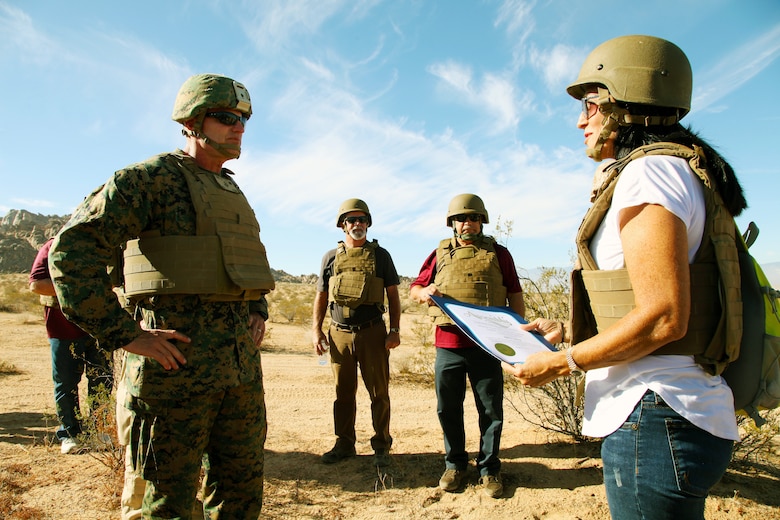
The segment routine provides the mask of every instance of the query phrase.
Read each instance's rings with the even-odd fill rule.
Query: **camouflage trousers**
[[[211,394],[191,396],[181,400],[128,398],[133,420],[130,444],[134,471],[141,474],[146,483],[143,505],[143,518],[158,519],[190,519],[195,502],[201,467],[205,470],[202,487],[204,517],[210,520],[257,519],[261,511],[263,491],[264,447],[267,430],[262,380],[257,380],[246,384]]]

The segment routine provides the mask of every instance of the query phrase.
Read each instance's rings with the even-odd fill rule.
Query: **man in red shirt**
[[[465,447],[464,403],[468,375],[479,415],[480,445],[476,463],[480,476],[479,483],[484,493],[491,498],[499,498],[503,492],[498,455],[503,424],[503,376],[500,362],[485,352],[464,334],[431,300],[430,295],[441,296],[482,306],[508,306],[520,315],[525,313],[522,289],[511,254],[491,237],[483,235],[483,227],[488,221],[488,214],[481,198],[473,194],[462,194],[453,198],[448,209],[447,226],[452,228],[454,236],[441,241],[438,248],[430,254],[410,288],[410,295],[415,301],[429,304],[429,313],[436,324],[435,341],[436,348],[435,377],[438,415],[443,432],[445,449],[445,471],[438,483],[442,490],[450,492],[461,488],[468,464],[468,454]]]
[[[67,319],[60,309],[49,272],[48,255],[53,239],[49,239],[39,251],[33,264],[29,278],[30,290],[40,295],[44,310],[45,325],[51,348],[53,381],[56,413],[60,422],[56,435],[61,444],[61,453],[68,454],[80,452],[80,448],[77,436],[82,432],[78,388],[82,375],[86,372],[88,383],[88,396],[93,397],[111,392],[113,385],[112,363],[110,353],[99,349],[95,340],[85,332]]]

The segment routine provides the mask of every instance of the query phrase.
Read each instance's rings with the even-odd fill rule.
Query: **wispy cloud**
[[[533,47],[529,52],[529,63],[534,69],[538,70],[549,90],[558,91],[562,85],[566,85],[573,77],[573,71],[577,71],[584,60],[586,53],[585,51],[561,44],[557,44],[553,47],[545,50],[539,50]]]
[[[513,51],[512,52],[514,58],[513,69],[517,70],[524,64],[527,57],[525,47],[526,42],[536,27],[536,22],[533,14],[533,10],[536,4],[535,0],[504,0],[498,9],[494,24],[497,27],[505,27],[507,37],[512,44]]]
[[[64,50],[38,28],[28,14],[22,10],[9,5],[3,2],[0,6],[0,32],[3,36],[0,40],[0,49],[4,50],[0,55],[14,56],[22,62],[30,62],[37,66],[43,66],[59,59],[64,58],[63,54]]]
[[[695,88],[692,104],[694,110],[703,110],[707,109],[732,92],[736,90],[759,74],[780,56],[780,23],[768,31],[752,40],[747,42],[725,56],[709,70],[699,72],[695,72],[696,82],[699,86]]]
[[[428,72],[440,79],[443,86],[457,95],[457,100],[478,110],[483,110],[492,116],[493,125],[489,130],[495,134],[515,127],[519,120],[514,84],[511,80],[492,73],[485,74],[481,81],[476,81],[470,67],[451,61],[434,64],[428,67]]]
[[[240,11],[245,14],[238,20],[242,24],[246,33],[258,49],[265,51],[287,47],[295,37],[308,36],[315,33],[325,22],[347,6],[351,7],[350,12],[355,16],[362,15],[374,2],[361,2],[354,6],[344,0],[269,0],[261,2],[246,0],[241,5]]]

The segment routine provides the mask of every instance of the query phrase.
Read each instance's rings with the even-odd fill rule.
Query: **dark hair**
[[[683,126],[679,123],[669,126],[644,126],[635,124],[619,128],[615,143],[615,158],[619,159],[626,156],[639,146],[660,142],[671,142],[690,147],[697,145],[703,149],[706,161],[707,170],[711,177],[728,210],[732,216],[738,216],[747,206],[747,202],[744,196],[743,190],[730,164],[713,148],[688,127]],[[658,107],[640,106],[627,106],[631,114],[654,115],[665,115],[670,110]]]

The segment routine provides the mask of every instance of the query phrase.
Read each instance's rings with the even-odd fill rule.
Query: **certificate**
[[[500,360],[512,364],[523,363],[528,356],[533,353],[547,350],[558,351],[538,333],[522,330],[518,325],[527,323],[523,318],[508,307],[491,307],[479,306],[437,296],[431,296],[432,301],[443,310],[467,336],[488,353]]]

